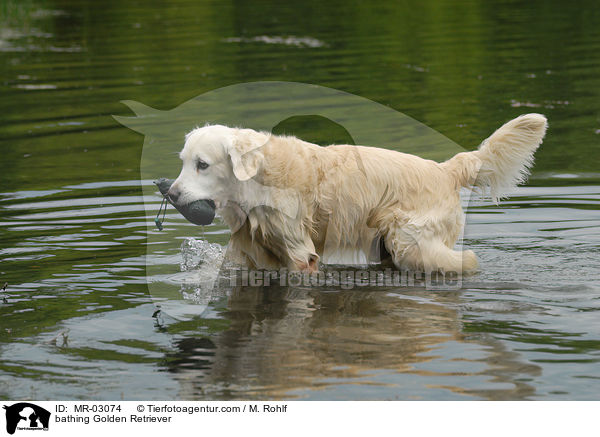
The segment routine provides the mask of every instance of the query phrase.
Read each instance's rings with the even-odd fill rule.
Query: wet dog
[[[234,260],[251,268],[268,269],[286,268],[293,271],[316,271],[320,262],[361,264],[377,261],[380,243],[397,268],[433,272],[464,272],[477,270],[478,262],[474,252],[453,250],[464,224],[459,192],[462,187],[473,187],[487,192],[494,201],[506,196],[514,187],[526,179],[535,152],[544,137],[547,126],[546,118],[539,114],[526,114],[506,123],[484,141],[476,151],[459,153],[447,161],[439,163],[412,155],[380,148],[348,145],[320,146],[292,137],[218,125],[210,125],[190,131],[180,154],[183,164],[181,173],[167,194],[175,205],[185,205],[200,199],[212,199],[218,213],[231,229],[230,252]]]

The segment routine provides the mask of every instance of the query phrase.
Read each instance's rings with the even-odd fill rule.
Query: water
[[[68,399],[597,399],[600,385],[600,258],[600,177],[599,173],[600,15],[594,9],[554,2],[537,5],[524,2],[464,2],[444,6],[432,1],[413,6],[308,2],[295,6],[270,3],[172,1],[162,6],[131,2],[5,1],[0,2],[0,90],[2,171],[0,175],[0,285],[8,284],[0,299],[0,398]],[[549,116],[550,131],[539,153],[531,182],[498,206],[476,201],[469,206],[464,243],[481,257],[481,273],[467,279],[460,290],[435,291],[419,287],[358,287],[350,290],[300,287],[221,289],[208,296],[185,284],[195,281],[196,264],[216,264],[229,235],[221,224],[195,228],[169,208],[163,233],[151,229],[160,201],[148,180],[140,181],[141,136],[119,125],[110,115],[132,115],[119,101],[130,98],[166,111],[212,88],[255,80],[285,80],[319,84],[367,97],[411,116],[470,149],[504,121],[524,112],[539,111]],[[344,140],[345,132],[321,119],[301,117],[284,122],[279,129],[322,143]],[[148,290],[148,284],[183,295],[201,309],[201,316],[173,318]]]

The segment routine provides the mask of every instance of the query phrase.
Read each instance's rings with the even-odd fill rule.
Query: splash
[[[185,238],[181,246],[181,252],[182,260],[180,264],[181,271],[184,272],[195,270],[202,266],[202,267],[213,266],[218,269],[222,265],[224,257],[224,248],[220,245],[216,243],[210,243],[206,241],[193,238]]]

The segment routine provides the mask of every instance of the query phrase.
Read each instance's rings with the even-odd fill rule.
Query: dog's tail
[[[476,151],[459,153],[449,160],[440,165],[454,176],[458,188],[463,187],[475,187],[489,193],[494,203],[506,196],[519,184],[525,182],[529,174],[529,168],[533,165],[534,153],[543,140],[547,126],[547,119],[542,115],[533,113],[520,116],[506,123],[485,140]]]

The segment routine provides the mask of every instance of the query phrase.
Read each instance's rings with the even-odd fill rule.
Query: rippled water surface
[[[600,387],[600,16],[593,9],[551,1],[538,6],[525,2],[420,2],[418,6],[309,2],[295,6],[266,2],[203,2],[180,0],[152,6],[145,2],[0,0],[0,152],[0,286],[8,284],[0,294],[0,399],[310,399],[329,400],[390,399],[597,399]],[[418,284],[408,287],[219,287],[208,294],[195,291],[200,265],[218,267],[229,233],[219,222],[202,228],[189,224],[170,207],[162,233],[152,227],[161,199],[139,172],[143,137],[117,123],[110,115],[132,115],[119,101],[136,100],[166,111],[204,92],[227,85],[256,80],[296,81],[323,85],[370,98],[421,121],[469,150],[507,119],[528,111],[543,112],[551,123],[529,184],[498,206],[477,200],[469,203],[464,243],[481,257],[481,272],[464,280],[460,289],[432,290]],[[345,140],[342,129],[311,117],[289,120],[281,129],[321,143]],[[182,314],[193,306],[199,315]]]

